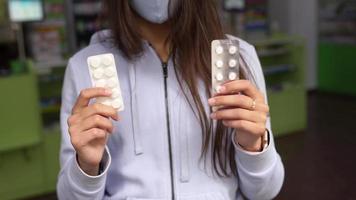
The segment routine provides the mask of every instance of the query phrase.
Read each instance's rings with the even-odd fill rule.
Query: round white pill
[[[122,107],[122,101],[119,99],[117,99],[113,101],[112,104],[112,106],[116,109],[120,109],[118,108]]]
[[[217,73],[216,76],[216,80],[220,81],[224,80],[222,79],[224,78],[222,73]]]
[[[105,70],[105,74],[107,77],[111,77],[114,76],[115,71],[111,68],[106,68]]]
[[[93,77],[96,79],[101,79],[103,75],[103,70],[102,69],[98,69],[93,72]]]
[[[217,46],[216,49],[216,53],[218,54],[222,54],[224,50],[222,46]]]
[[[106,80],[98,80],[95,84],[96,87],[106,87]]]
[[[224,64],[222,60],[217,60],[216,63],[215,63],[218,68],[224,67],[223,66]]]
[[[102,59],[102,63],[106,66],[108,66],[112,65],[112,60],[110,56],[108,54],[106,57],[105,55]]]
[[[215,91],[218,92],[220,92],[221,86],[219,85],[215,87]]]
[[[117,86],[118,85],[118,81],[114,78],[112,78],[108,80],[107,86],[111,88],[113,88]]]
[[[120,91],[116,88],[115,87],[112,91],[112,98],[116,98],[119,97],[120,93]]]
[[[100,59],[95,57],[92,57],[89,62],[90,62],[90,66],[95,69],[101,66],[99,65],[101,64],[100,61]]]
[[[235,59],[231,59],[229,62],[229,66],[232,68],[237,66],[237,61]]]
[[[237,52],[237,47],[235,46],[231,46],[229,49],[229,53],[232,54],[236,54]]]
[[[234,72],[230,72],[229,75],[229,80],[234,81],[232,80],[236,80],[237,76],[238,75]]]

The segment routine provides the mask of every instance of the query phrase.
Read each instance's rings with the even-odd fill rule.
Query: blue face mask
[[[158,24],[161,24],[165,22],[169,19],[169,12],[170,8],[172,11],[172,7],[174,8],[176,0],[130,0],[130,4],[131,6],[136,12],[138,14],[143,18],[150,22]]]

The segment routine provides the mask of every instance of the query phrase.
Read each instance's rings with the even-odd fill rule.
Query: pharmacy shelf
[[[306,89],[304,85],[305,78],[304,76],[305,60],[303,40],[297,37],[278,36],[271,38],[251,42],[254,44],[261,62],[266,81],[268,99],[271,112],[270,111],[273,132],[275,136],[281,136],[298,131],[302,130],[306,128],[306,121],[307,116],[306,111]],[[294,105],[290,105],[292,101]]]

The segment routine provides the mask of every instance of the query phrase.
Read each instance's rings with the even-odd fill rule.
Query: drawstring
[[[135,154],[138,155],[142,154],[143,152],[142,144],[140,134],[140,129],[138,120],[139,112],[137,108],[138,108],[137,98],[136,81],[136,70],[134,64],[130,64],[129,69],[130,93],[131,91],[131,105],[130,103],[131,109],[131,115],[132,127],[134,146]]]

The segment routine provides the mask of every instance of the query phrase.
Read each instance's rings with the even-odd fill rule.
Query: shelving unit
[[[245,9],[236,11],[236,10],[220,13],[226,21],[231,22],[228,24],[224,23],[225,28],[232,33],[249,42],[255,46],[262,65],[266,81],[269,103],[271,110],[272,127],[274,135],[279,136],[302,130],[306,128],[306,94],[304,69],[305,67],[304,42],[302,39],[295,37],[289,37],[283,34],[272,32],[270,28],[268,8],[269,0],[245,0]]]
[[[350,95],[356,95],[356,80],[354,75],[356,74],[356,62],[355,58],[356,46],[356,1],[338,0],[319,0],[319,42],[318,51],[319,53],[318,58],[319,62],[318,67],[318,86],[320,90],[335,93]]]
[[[27,38],[29,54],[35,61],[35,66],[38,71],[48,70],[53,67],[64,66],[66,65],[66,59],[69,55],[69,46],[66,27],[66,19],[64,14],[65,10],[65,5],[64,0],[46,0],[44,5],[45,9],[46,17],[44,21],[32,23],[26,25]]]
[[[268,0],[246,0],[246,9],[243,16],[244,16],[244,29],[243,34],[246,39],[250,39],[263,38],[267,37],[269,30],[268,8]]]
[[[100,20],[101,2],[100,0],[66,0],[66,7],[68,15],[67,21],[68,23],[69,36],[71,52],[74,52],[88,45],[91,37],[97,31],[102,29]]]
[[[54,33],[61,39],[56,44],[56,48],[60,48],[60,59],[53,59],[52,54],[45,59],[33,59],[37,62],[28,62],[24,71],[15,73],[12,66],[16,56],[8,55],[11,47],[16,47],[16,40],[9,24],[6,19],[1,18],[3,10],[1,8],[6,9],[6,1],[0,1],[0,28],[1,33],[0,44],[5,46],[0,49],[7,48],[0,61],[0,68],[5,67],[9,72],[0,77],[0,89],[7,98],[3,98],[0,104],[0,133],[1,137],[0,142],[0,176],[2,181],[0,181],[0,199],[20,199],[52,192],[56,191],[55,190],[59,168],[59,150],[60,140],[59,117],[60,100],[62,83],[66,61],[64,61],[68,55],[65,34],[64,0],[45,0],[46,21],[26,24],[25,29],[31,36],[27,38],[29,55],[33,56],[34,45],[38,48],[43,47],[45,51],[52,49],[44,43],[50,43],[54,41],[51,37],[47,40],[41,38],[38,43],[31,40],[32,34],[42,35],[50,35]],[[10,61],[3,62],[5,59]]]
[[[271,112],[270,111],[273,132],[275,136],[280,136],[302,130],[306,128],[306,89],[304,84],[305,78],[304,76],[305,60],[303,40],[295,37],[285,37],[279,37],[255,41],[251,41],[255,46],[261,62],[265,76],[269,103]]]

